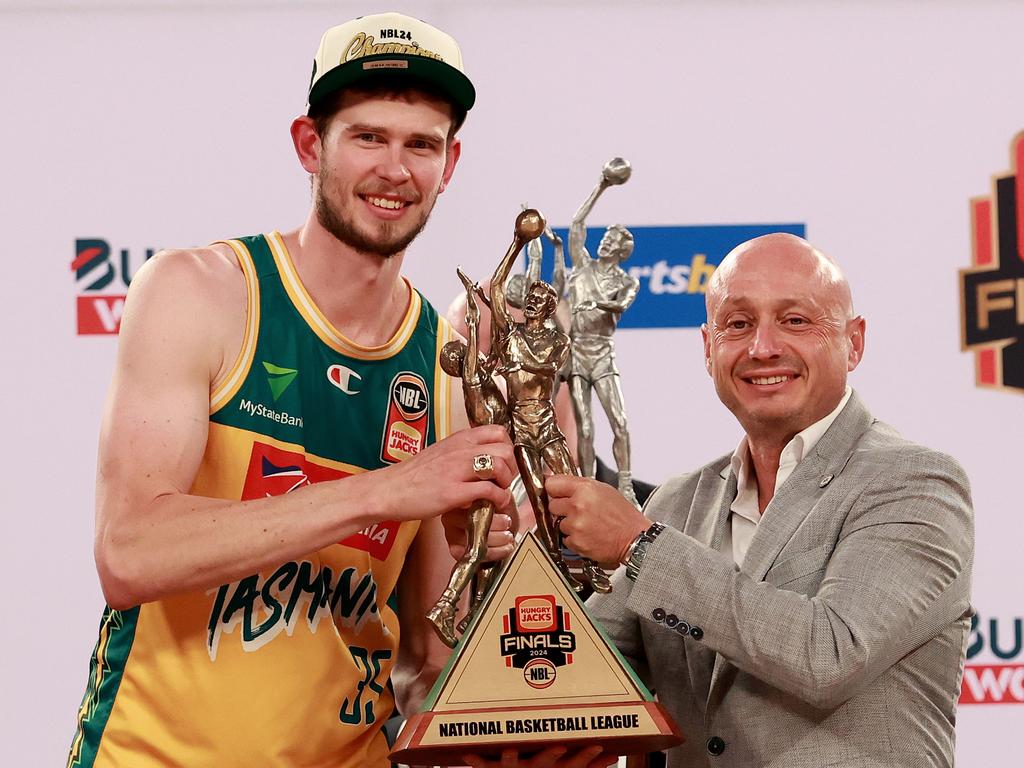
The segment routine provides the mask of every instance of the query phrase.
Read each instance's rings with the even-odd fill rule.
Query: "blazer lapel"
[[[706,468],[701,473],[691,506],[691,512],[687,517],[683,533],[716,550],[720,547],[726,533],[731,505],[736,495],[737,481],[728,464],[717,473],[713,467]],[[713,514],[702,514],[699,510],[714,510]]]
[[[798,528],[834,479],[845,467],[858,440],[873,421],[855,391],[843,410],[807,456],[799,463],[790,476],[777,491],[765,510],[740,569],[756,581],[761,581]]]

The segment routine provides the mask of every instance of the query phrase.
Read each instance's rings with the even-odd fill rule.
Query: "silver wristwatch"
[[[627,550],[623,563],[626,567],[626,577],[632,581],[636,580],[650,544],[664,531],[666,526],[659,522],[653,522],[649,528],[639,534]]]

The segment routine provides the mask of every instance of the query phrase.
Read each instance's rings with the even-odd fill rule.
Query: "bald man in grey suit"
[[[580,477],[551,478],[546,485],[567,546],[600,562],[625,564],[613,577],[614,592],[595,597],[587,604],[623,652],[643,672],[688,739],[668,755],[669,766],[810,767],[952,766],[954,758],[954,725],[970,619],[973,516],[967,478],[954,459],[901,438],[894,429],[874,419],[845,381],[863,355],[865,322],[854,314],[848,285],[837,264],[802,239],[779,233],[744,243],[725,258],[707,287],[708,323],[702,328],[706,364],[720,398],[746,431],[739,448],[692,473],[669,480],[650,498],[643,516],[609,490]]]

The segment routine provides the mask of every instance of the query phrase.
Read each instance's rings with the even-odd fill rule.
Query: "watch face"
[[[634,553],[637,546],[646,532],[641,532],[635,537],[626,549],[620,561],[620,565],[627,566],[632,559]]]
[[[646,555],[647,548],[665,528],[663,524],[654,522],[646,531],[642,532],[633,545],[632,545],[626,565],[626,577],[635,582],[641,566]]]

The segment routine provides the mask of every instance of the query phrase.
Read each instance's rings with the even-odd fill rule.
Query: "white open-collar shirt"
[[[730,508],[730,522],[720,550],[723,554],[730,555],[738,566],[742,564],[761,517],[758,500],[758,490],[756,479],[751,471],[751,460],[747,436],[744,434],[731,459],[731,467],[737,478],[737,495]],[[823,418],[795,435],[786,445],[781,453],[775,484],[776,492],[789,477],[798,464],[813,448],[848,402],[852,391],[848,385],[843,397],[835,409]]]

